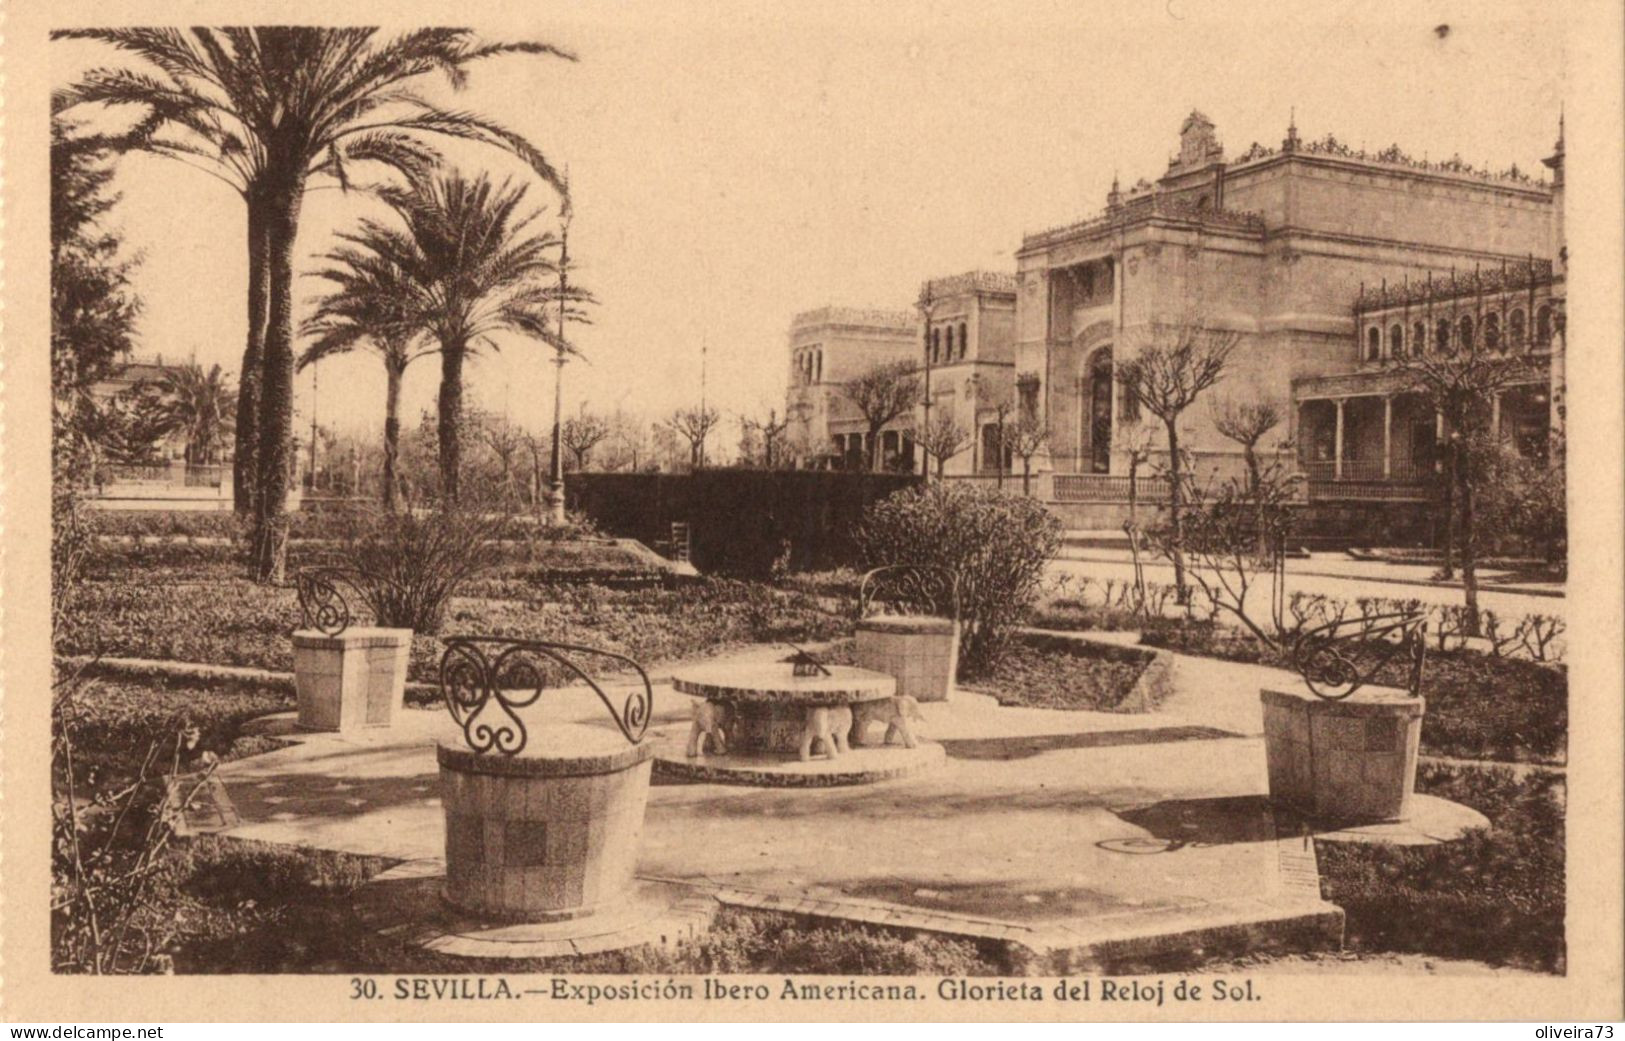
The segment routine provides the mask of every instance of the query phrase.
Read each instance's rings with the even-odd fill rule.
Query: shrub
[[[1480,960],[1538,971],[1562,973],[1565,965],[1564,824],[1565,784],[1560,776],[1533,772],[1521,777],[1509,771],[1423,766],[1416,789],[1467,804],[1488,816],[1493,829],[1474,831],[1458,841],[1434,846],[1414,847],[1334,843],[1318,843],[1325,897],[1346,909],[1348,946],[1357,950],[1410,951]]]
[[[857,533],[860,550],[869,566],[904,564],[947,567],[958,577],[962,626],[961,665],[974,673],[990,669],[1007,647],[1012,633],[1039,596],[1043,569],[1059,549],[1061,528],[1057,519],[1040,503],[1027,497],[969,485],[940,483],[899,492],[869,508]]]
[[[498,542],[507,526],[507,520],[450,508],[427,513],[371,511],[353,518],[338,554],[363,602],[370,608],[379,626],[409,628],[418,633],[438,633],[450,601],[464,583],[495,567],[501,558]]]

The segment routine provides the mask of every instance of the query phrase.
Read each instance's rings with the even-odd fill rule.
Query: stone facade
[[[1493,176],[1456,161],[1424,164],[1394,148],[1373,154],[1351,150],[1332,138],[1304,143],[1293,126],[1278,150],[1257,146],[1229,160],[1208,119],[1194,112],[1182,127],[1179,152],[1157,183],[1142,181],[1127,192],[1114,183],[1103,215],[1025,237],[1018,257],[1017,370],[1052,429],[1049,466],[1059,473],[1126,473],[1125,439],[1137,416],[1113,378],[1115,369],[1154,338],[1156,325],[1191,321],[1231,331],[1239,337],[1226,378],[1211,397],[1269,400],[1289,414],[1293,381],[1355,369],[1353,304],[1366,286],[1425,281],[1554,255],[1558,222],[1554,186],[1513,171]],[[1222,470],[1234,464],[1240,449],[1218,434],[1201,403],[1187,416],[1185,441],[1200,459]]]
[[[929,419],[947,412],[966,435],[965,447],[947,460],[943,471],[951,476],[993,471],[998,461],[998,422],[1012,410],[1014,377],[1015,281],[1008,273],[969,272],[926,282],[915,312],[878,312],[829,307],[795,316],[790,335],[791,373],[787,399],[791,443],[799,446],[802,464],[858,468],[867,464],[867,425],[841,386],[872,365],[902,360],[914,362],[925,405],[886,425],[882,432],[882,465],[917,471],[923,462],[914,435]]]
[[[867,456],[867,423],[844,392],[844,384],[877,365],[916,359],[919,353],[918,320],[912,312],[830,306],[798,314],[792,321],[789,337],[789,384],[786,407],[788,445],[804,465],[861,467]],[[891,456],[912,458],[912,416],[904,416],[887,425],[882,432],[883,446]]]

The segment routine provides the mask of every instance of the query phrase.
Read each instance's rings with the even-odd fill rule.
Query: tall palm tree
[[[206,371],[194,362],[169,368],[154,384],[159,394],[160,411],[167,421],[170,430],[185,433],[185,460],[193,465],[218,462],[225,441],[233,432],[237,405],[235,392],[217,363]]]
[[[412,362],[438,349],[421,338],[425,330],[409,305],[414,288],[399,267],[385,260],[377,250],[362,239],[323,255],[327,265],[314,274],[333,284],[303,325],[302,332],[313,340],[297,360],[300,370],[323,359],[366,345],[381,359],[387,373],[382,497],[385,508],[393,511],[398,497],[399,413],[400,392],[405,371]]]
[[[94,68],[55,101],[59,109],[85,103],[137,107],[143,114],[129,136],[133,146],[197,162],[238,189],[247,203],[250,270],[245,375],[258,372],[257,402],[239,411],[253,424],[252,439],[255,572],[261,579],[281,580],[285,559],[287,522],[284,509],[292,472],[293,253],[304,192],[314,176],[328,175],[347,188],[354,163],[380,162],[409,175],[420,174],[440,158],[419,135],[439,135],[491,144],[518,156],[556,187],[561,179],[541,153],[516,133],[472,113],[438,107],[415,90],[412,82],[441,73],[455,90],[465,84],[470,63],[509,52],[574,59],[554,46],[536,42],[482,43],[467,29],[434,27],[379,40],[377,28],[262,27],[62,30],[54,36],[100,40],[143,59],[152,69]]]
[[[482,348],[496,349],[495,334],[514,331],[570,351],[555,330],[551,316],[560,303],[553,279],[559,241],[551,232],[534,227],[542,211],[523,207],[527,186],[506,181],[496,185],[484,173],[470,178],[454,170],[412,179],[408,188],[383,192],[401,220],[399,226],[365,218],[356,231],[340,234],[346,260],[397,273],[409,288],[397,293],[392,325],[426,332],[441,356],[437,425],[441,491],[447,502],[458,500],[465,361]]]

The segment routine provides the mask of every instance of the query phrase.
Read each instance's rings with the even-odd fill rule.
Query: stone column
[[[1384,411],[1383,418],[1383,478],[1386,480],[1391,478],[1391,472],[1392,440],[1391,436],[1392,414],[1392,395],[1383,395],[1383,402]]]
[[[1500,435],[1501,392],[1496,392],[1492,398],[1490,429],[1492,439],[1498,439]]]
[[[1342,476],[1344,449],[1345,417],[1345,410],[1346,398],[1336,398],[1335,404],[1334,465],[1333,480],[1340,480]]]

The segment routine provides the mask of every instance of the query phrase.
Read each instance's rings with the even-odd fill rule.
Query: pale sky
[[[639,2],[534,12],[488,35],[537,38],[577,52],[580,63],[505,57],[475,67],[470,85],[454,102],[516,128],[571,174],[576,208],[571,249],[600,302],[594,325],[573,334],[590,361],[565,369],[565,408],[642,411],[654,418],[700,399],[700,345],[708,346],[708,398],[729,416],[783,407],[787,326],[794,312],[828,303],[906,308],[922,279],[977,268],[1011,271],[1022,234],[1098,212],[1115,171],[1126,185],[1162,174],[1189,110],[1205,111],[1232,157],[1256,141],[1278,146],[1293,108],[1305,140],[1327,134],[1372,151],[1396,142],[1413,155],[1536,171],[1553,144],[1562,92],[1563,39],[1548,5],[1346,3],[1305,21],[1293,5],[1250,8],[1182,0],[1113,5],[1056,3],[874,5],[832,2],[786,12],[758,4],[669,5]],[[117,179],[125,199],[112,218],[144,258],[135,286],[145,301],[140,351],[237,369],[245,333],[242,201],[217,181],[163,159],[130,158]],[[537,346],[516,338],[471,368],[471,393],[487,407],[541,430],[550,419],[552,369]],[[382,428],[382,367],[368,354],[322,363],[319,416],[348,431]],[[374,204],[327,189],[308,196],[298,252],[307,258],[327,247],[328,234]],[[403,414],[409,423],[434,400],[438,366],[427,358],[408,371]],[[86,66],[125,60],[94,44],[54,44],[61,83]],[[459,165],[521,173],[496,151],[459,148]],[[299,379],[300,409],[309,409],[310,374]],[[1272,11],[1292,14],[1292,24],[1262,21]],[[555,208],[540,184],[532,197]]]

